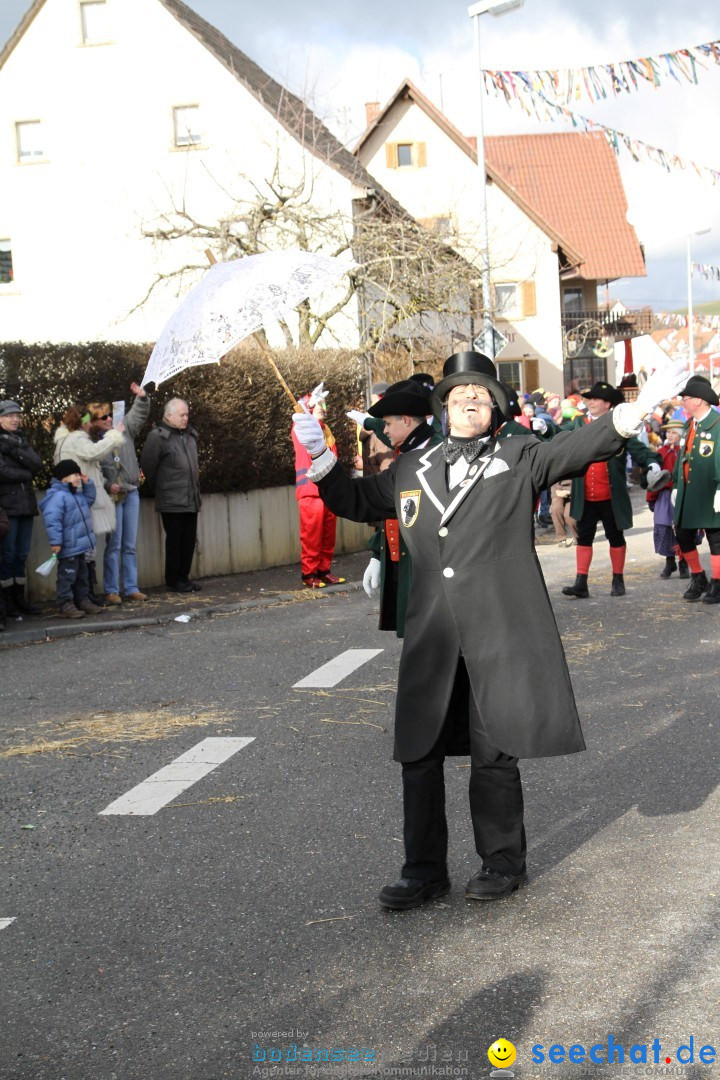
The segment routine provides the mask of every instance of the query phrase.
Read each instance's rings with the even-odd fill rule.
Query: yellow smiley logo
[[[501,1068],[506,1068],[514,1063],[516,1056],[516,1050],[513,1044],[504,1038],[499,1038],[488,1048],[488,1057],[492,1065]]]

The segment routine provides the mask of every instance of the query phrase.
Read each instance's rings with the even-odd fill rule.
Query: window
[[[45,158],[43,130],[41,121],[16,122],[16,132],[18,162],[30,162]]]
[[[563,290],[563,310],[570,312],[583,311],[583,291],[579,288],[568,288]]]
[[[414,142],[412,143],[386,143],[386,166],[393,169],[400,168],[416,168],[425,167],[427,163],[426,156],[426,144],[422,142]]]
[[[521,376],[521,365],[519,361],[512,362],[502,361],[496,361],[496,365],[499,378],[518,392],[523,392],[523,388]]]
[[[10,284],[13,280],[13,275],[12,254],[10,241],[0,239],[0,285],[5,284]]]
[[[412,144],[398,144],[397,149],[397,166],[400,167],[412,166],[413,162],[412,157]]]
[[[200,128],[200,111],[198,105],[175,107],[173,111],[174,131],[174,144],[178,147],[183,147],[196,145],[202,143],[202,136]]]
[[[494,286],[495,298],[495,310],[496,314],[500,314],[507,313],[517,308],[517,285],[513,283],[497,284]]]
[[[100,44],[109,42],[109,29],[108,6],[105,0],[83,0],[80,4],[82,38],[83,44]]]

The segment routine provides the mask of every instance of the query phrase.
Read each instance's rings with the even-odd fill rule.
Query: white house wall
[[[306,152],[198,40],[156,0],[108,0],[112,22],[111,45],[81,45],[79,4],[74,0],[48,0],[0,71],[0,240],[11,240],[15,282],[0,286],[0,337],[5,340],[155,340],[177,302],[177,286],[162,288],[142,309],[130,315],[157,275],[188,263],[203,264],[206,241],[200,239],[157,246],[141,234],[156,227],[172,204],[185,207],[197,221],[212,223],[231,212],[233,198],[243,194],[239,177],[247,175],[260,185],[280,159],[282,178],[308,177],[313,187],[312,201],[328,214],[349,219],[353,191],[350,181]],[[200,105],[203,136],[202,149],[179,149],[174,147],[173,106]],[[43,120],[47,160],[25,164],[17,163],[16,121]],[[354,346],[358,341],[355,303],[334,320],[323,343]]]
[[[418,219],[451,217],[456,229],[453,245],[470,261],[481,267],[479,171],[469,156],[420,108],[411,101],[400,101],[363,146],[359,156],[366,169]],[[562,338],[560,320],[560,292],[557,254],[553,252],[550,238],[497,186],[490,184],[487,189],[489,247],[493,284],[535,282],[537,315],[523,317],[519,310],[505,318],[499,315],[493,321],[510,340],[499,359],[509,361],[529,358],[538,359],[540,384],[547,389],[562,390]],[[386,142],[408,144],[425,143],[426,166],[387,167]]]

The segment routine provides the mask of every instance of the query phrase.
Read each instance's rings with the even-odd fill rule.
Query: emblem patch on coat
[[[698,453],[702,457],[707,457],[712,455],[714,448],[714,444],[713,440],[703,438],[700,444]]]
[[[408,528],[412,527],[418,517],[421,494],[421,490],[412,490],[400,492],[400,513],[402,524]]]

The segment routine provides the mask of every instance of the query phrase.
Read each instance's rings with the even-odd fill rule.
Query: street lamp
[[[486,171],[484,140],[483,101],[484,92],[480,45],[479,20],[481,15],[489,13],[497,16],[523,6],[524,0],[479,0],[468,8],[468,14],[474,21],[474,38],[478,84],[478,111],[479,127],[477,139],[477,162],[480,179],[480,236],[482,263],[482,272],[483,334],[486,352],[494,361],[495,353],[493,330],[488,223],[487,216]]]
[[[690,373],[694,375],[695,361],[693,320],[692,285],[691,235],[700,236],[708,233],[712,230],[709,227],[687,234],[687,279],[688,301],[688,333]]]

